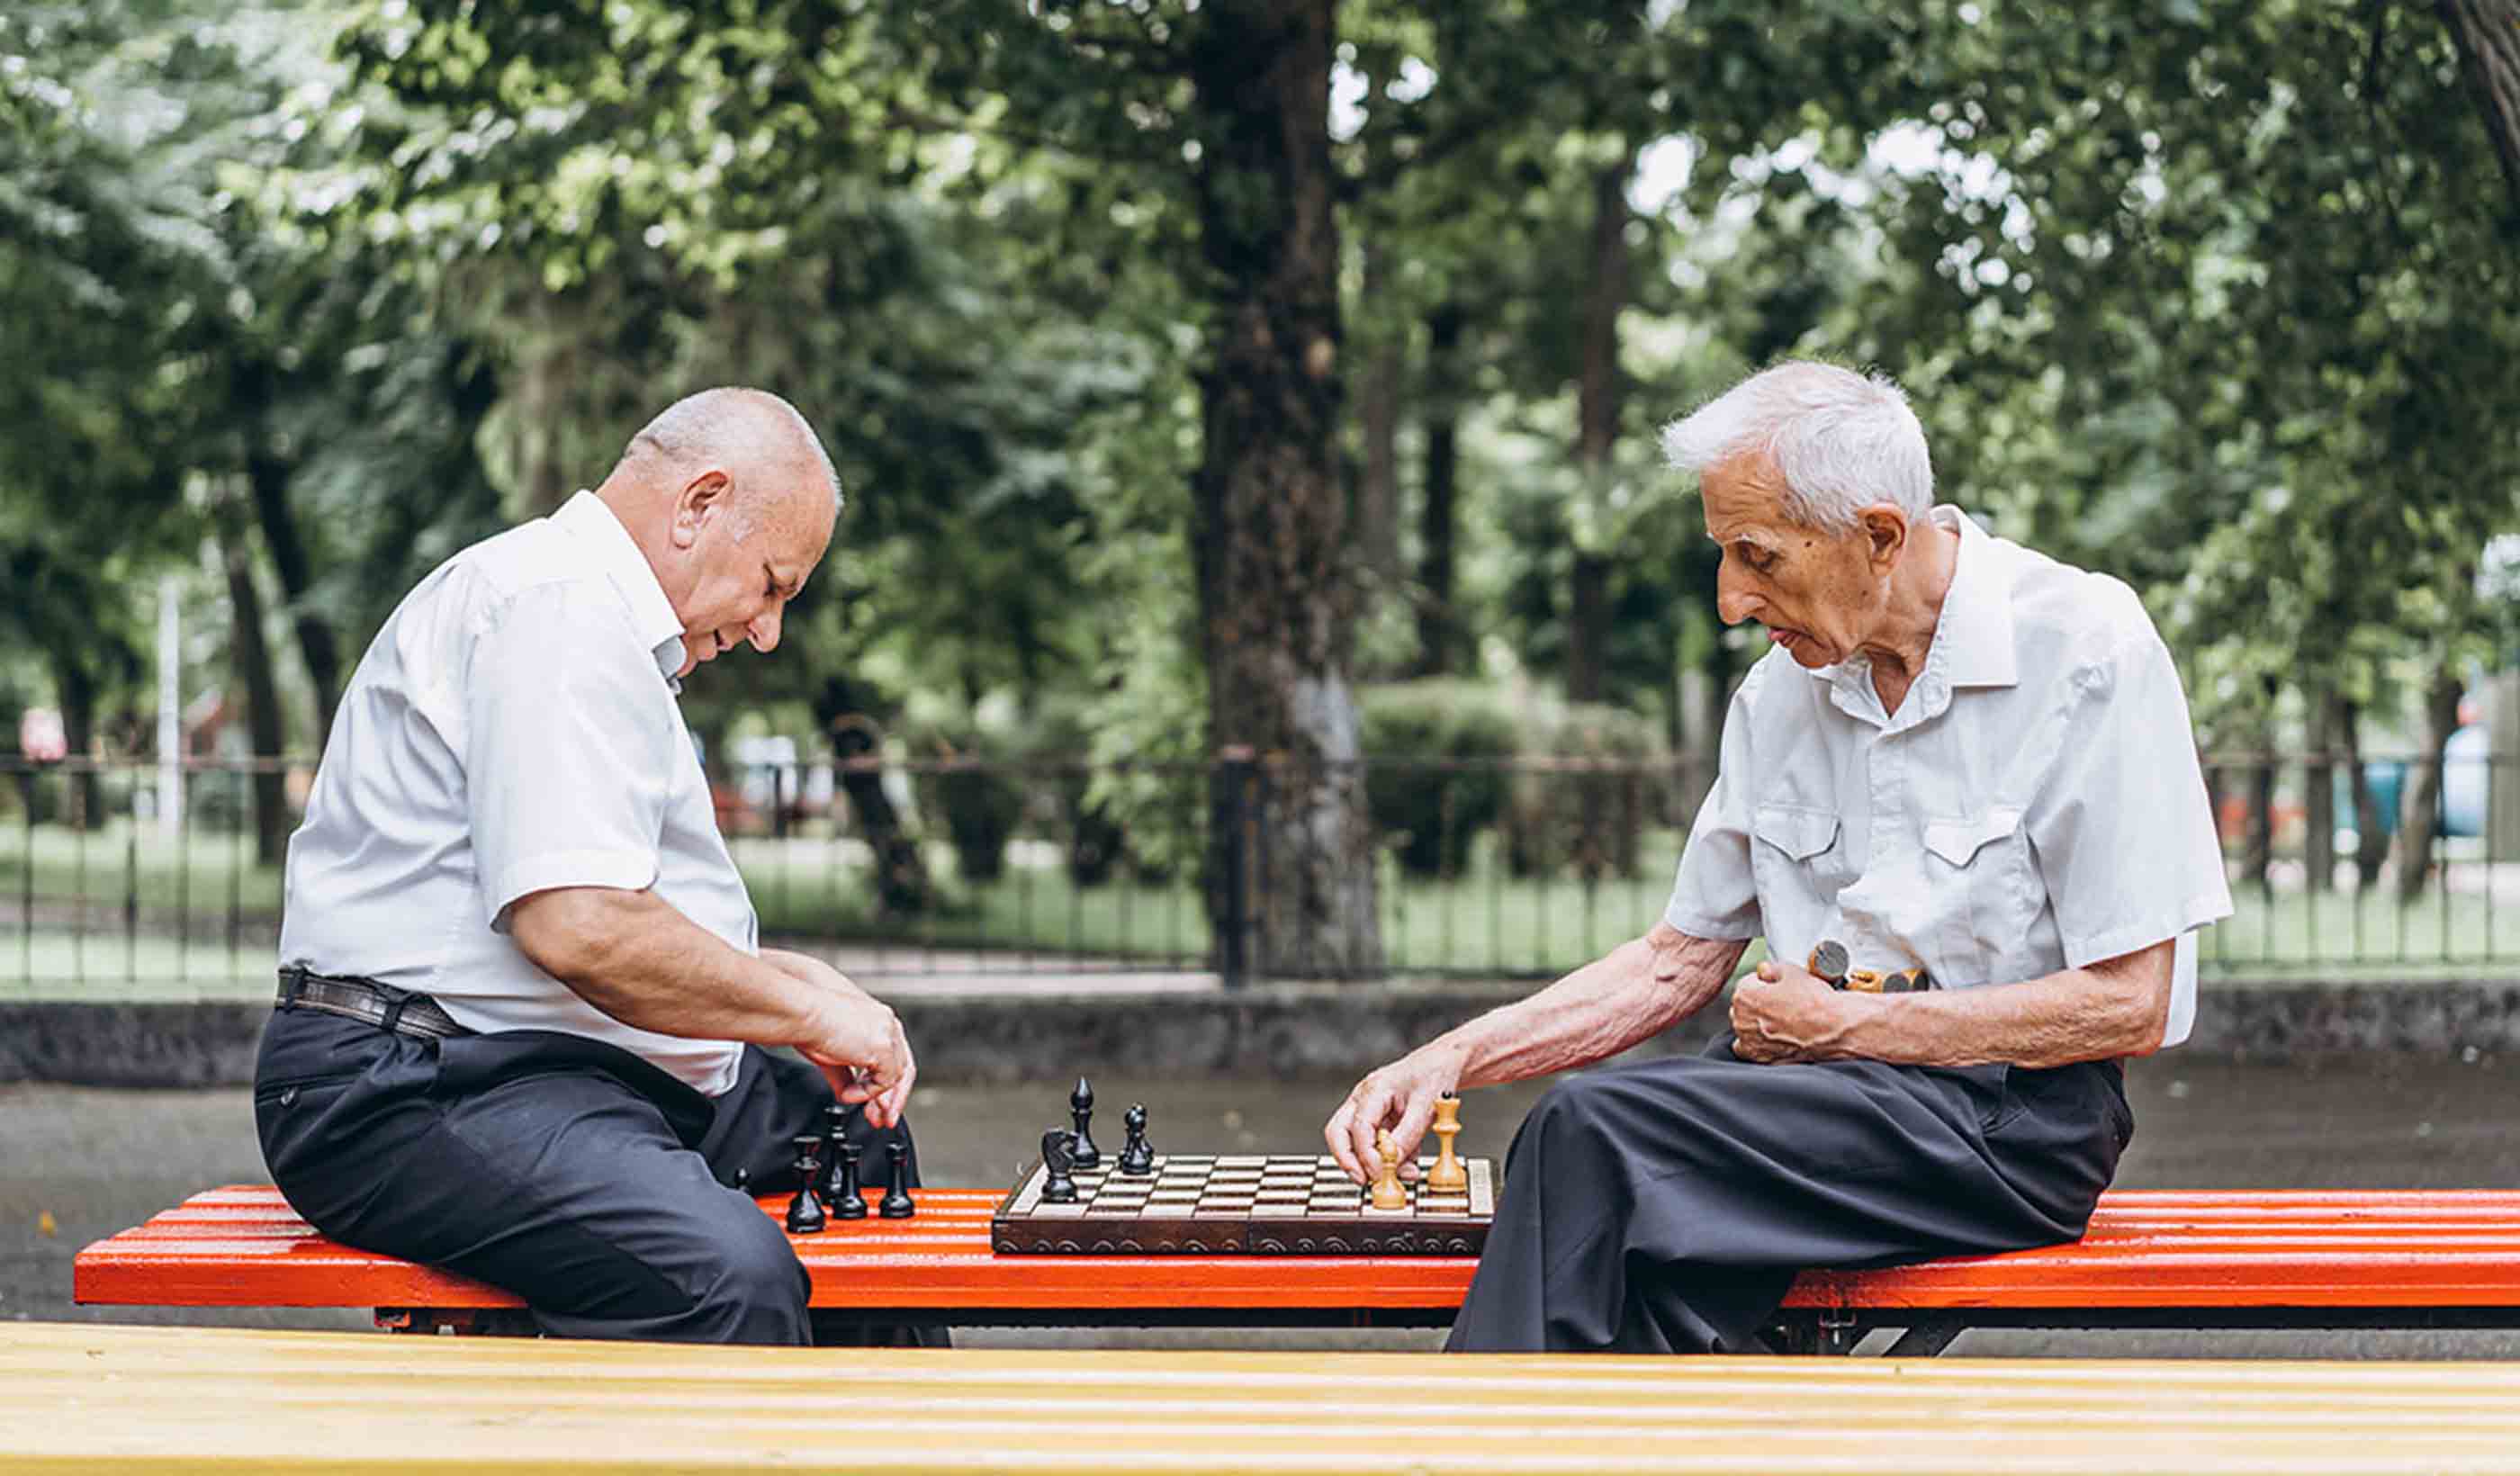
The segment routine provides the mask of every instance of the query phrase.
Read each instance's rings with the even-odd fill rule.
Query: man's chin
[[[1773,643],[1782,648],[1795,662],[1807,669],[1819,669],[1831,664],[1828,652],[1809,637],[1796,632],[1778,631],[1772,628],[1769,633]]]

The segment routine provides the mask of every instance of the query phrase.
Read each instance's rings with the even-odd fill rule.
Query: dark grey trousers
[[[1733,1058],[1728,1035],[1706,1054],[1615,1067],[1568,1078],[1538,1102],[1512,1142],[1494,1226],[1447,1347],[1457,1351],[1750,1352],[1800,1270],[1870,1268],[2078,1239],[2134,1129],[2116,1061],[2043,1070],[1995,1066],[1948,1070],[1859,1061],[1761,1066]]]
[[[567,1337],[793,1344],[809,1343],[808,1278],[778,1223],[731,1185],[742,1169],[755,1193],[793,1188],[793,1137],[820,1132],[833,1093],[812,1065],[746,1047],[736,1087],[713,1100],[635,1055],[602,1043],[556,1032],[505,1032],[439,1041],[416,1038],[311,1009],[278,1009],[262,1038],[253,1097],[259,1141],[277,1185],[292,1207],[324,1233],[350,1245],[450,1269],[516,1292],[547,1334]],[[846,1130],[879,1184],[885,1138],[854,1113]],[[924,1328],[878,1340],[937,1340]]]

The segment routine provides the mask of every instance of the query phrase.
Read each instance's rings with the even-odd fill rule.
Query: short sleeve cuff
[[[2231,916],[2232,906],[2226,894],[2191,896],[2174,913],[2146,920],[2132,921],[2095,933],[2067,935],[2062,940],[2066,967],[2082,968],[2142,950]]]
[[[501,873],[483,878],[482,894],[491,927],[504,929],[505,915],[514,902],[536,892],[566,887],[602,887],[635,891],[648,889],[657,876],[658,864],[654,855],[635,850],[579,850],[545,853],[528,857],[505,869]]]
[[[1689,936],[1710,941],[1747,941],[1757,936],[1758,928],[1753,924],[1716,919],[1690,911],[1675,903],[1667,907],[1662,919],[1667,925]]]

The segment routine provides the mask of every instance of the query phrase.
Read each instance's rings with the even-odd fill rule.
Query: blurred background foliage
[[[2511,1],[2100,0],[2085,4],[1539,0],[710,0],[8,1],[0,23],[0,745],[30,704],[60,708],[73,752],[148,750],[156,587],[177,578],[188,609],[185,684],[268,754],[315,751],[357,655],[405,589],[456,548],[600,480],[631,430],[678,393],[732,380],[784,393],[820,426],[848,488],[848,520],[775,655],[711,666],[684,701],[713,760],[742,735],[878,731],[910,756],[1136,765],[1076,774],[1059,803],[1122,827],[1154,872],[1196,866],[1183,768],[1238,744],[1336,760],[1342,744],[1468,762],[1552,753],[1703,756],[1757,642],[1720,627],[1692,491],[1656,464],[1653,427],[1779,354],[1821,354],[1896,376],[1926,419],[1944,493],[2005,534],[2134,583],[2181,653],[2208,745],[2437,752],[2474,678],[2510,661],[2515,601],[2488,547],[2520,530],[2520,10]],[[977,858],[1012,800],[942,772],[922,782]],[[1392,821],[1406,872],[1459,870],[1466,833]],[[1503,772],[1445,802],[1506,815],[1520,801]],[[1340,915],[1335,882],[1290,877],[1317,927]]]

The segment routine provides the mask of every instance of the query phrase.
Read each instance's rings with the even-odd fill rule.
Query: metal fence
[[[1297,789],[1263,762],[1178,766],[861,760],[811,756],[737,766],[712,787],[721,827],[748,882],[766,942],[805,948],[892,988],[1140,986],[1156,975],[1550,977],[1640,933],[1659,916],[1688,824],[1713,775],[1697,762],[1569,759],[1371,760],[1349,776],[1365,795],[1372,911],[1371,953],[1343,968],[1290,957],[1265,920],[1287,904],[1285,845],[1336,844],[1284,809]],[[259,998],[273,977],[282,904],[281,871],[256,827],[264,817],[277,843],[295,826],[312,768],[306,761],[188,763],[177,797],[149,762],[0,763],[0,998],[153,999]],[[2520,892],[2520,777],[2482,755],[2431,762],[2231,754],[2207,765],[2237,912],[2203,940],[2207,971],[2227,976],[2450,973],[2520,976],[2520,919],[2502,899]],[[2419,874],[2400,830],[2411,790],[2435,793],[2438,834]]]

